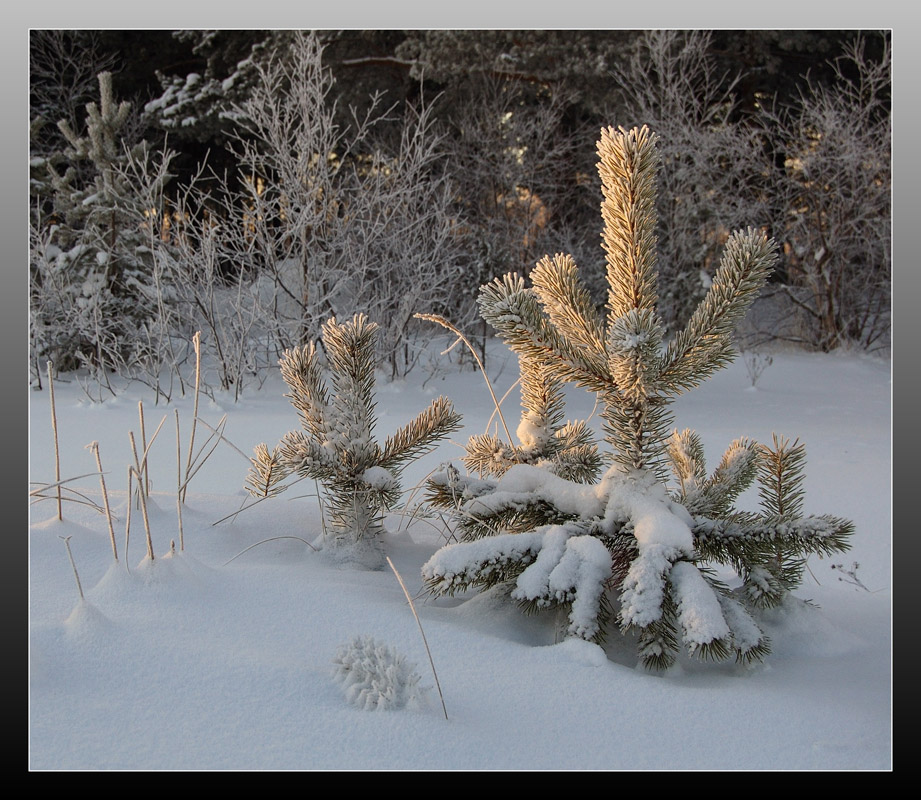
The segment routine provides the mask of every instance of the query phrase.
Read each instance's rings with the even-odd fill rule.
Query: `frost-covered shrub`
[[[343,690],[348,702],[363,710],[392,710],[425,705],[427,688],[420,685],[421,679],[414,664],[393,649],[371,637],[358,636],[348,643],[340,647],[333,662],[333,675],[336,682]]]
[[[291,391],[288,397],[300,416],[302,430],[289,432],[271,452],[265,445],[257,446],[246,488],[256,496],[270,496],[282,490],[282,481],[292,473],[319,480],[326,490],[330,523],[325,533],[323,544],[343,557],[374,569],[382,566],[384,557],[379,538],[383,531],[381,512],[395,505],[401,493],[399,477],[403,467],[460,426],[460,418],[447,398],[438,397],[430,407],[379,445],[372,436],[375,425],[374,403],[375,339],[379,326],[360,315],[341,325],[331,318],[322,327],[322,343],[328,362],[331,387],[323,381],[321,355],[313,343],[286,352],[280,362],[282,375]]]
[[[874,60],[865,53],[867,39],[858,36],[846,49],[844,56],[833,62],[834,82],[826,86],[808,79],[797,102],[790,109],[762,109],[761,118],[776,143],[774,190],[784,215],[775,221],[775,228],[785,244],[785,278],[782,287],[800,318],[802,339],[825,352],[847,343],[873,349],[889,345],[892,268],[891,240],[892,142],[891,111],[891,53],[884,37],[880,59]]]
[[[707,658],[761,659],[770,646],[750,610],[775,604],[801,580],[805,554],[845,550],[852,523],[833,517],[801,517],[803,447],[776,440],[773,450],[741,438],[731,445],[712,474],[707,475],[702,445],[694,432],[671,433],[670,399],[697,385],[733,358],[731,335],[762,286],[776,257],[774,243],[753,229],[731,235],[709,290],[683,329],[666,345],[664,325],[656,309],[655,188],[658,159],[654,135],[644,129],[603,130],[598,150],[604,198],[602,210],[609,290],[604,319],[596,311],[570,257],[544,258],[531,273],[532,288],[515,273],[481,287],[479,302],[482,315],[533,371],[532,381],[570,381],[599,395],[610,466],[599,482],[589,485],[572,482],[541,466],[521,463],[506,470],[496,481],[462,476],[449,469],[429,481],[435,503],[455,506],[465,541],[442,548],[422,568],[426,583],[437,595],[513,582],[512,596],[528,608],[569,607],[569,634],[587,639],[601,639],[608,621],[615,619],[623,632],[636,632],[640,657],[648,668],[667,668],[682,641],[690,653]],[[761,489],[761,514],[735,512],[733,501],[757,476]],[[731,565],[743,581],[734,593],[716,577],[712,564]],[[669,469],[678,487],[668,487]]]

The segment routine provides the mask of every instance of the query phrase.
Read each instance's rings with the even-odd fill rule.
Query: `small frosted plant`
[[[289,432],[271,452],[265,445],[257,445],[246,487],[254,496],[269,497],[283,490],[281,482],[292,473],[321,481],[326,491],[329,522],[324,535],[324,546],[344,558],[374,569],[383,566],[384,555],[380,540],[383,533],[382,512],[393,507],[401,495],[400,474],[406,464],[429,450],[440,440],[460,427],[460,417],[449,400],[439,396],[426,410],[379,445],[374,439],[375,416],[374,403],[375,338],[379,326],[360,314],[342,325],[332,318],[323,325],[321,338],[329,364],[329,387],[324,380],[318,351],[314,343],[286,351],[280,362],[282,376],[291,391],[287,396],[298,413],[303,430]]]
[[[601,462],[593,436],[584,421],[564,422],[564,401],[561,382],[541,375],[540,367],[524,354],[519,354],[520,387],[522,413],[515,433],[518,443],[506,442],[496,435],[487,434],[471,436],[466,446],[465,466],[483,476],[499,477],[515,464],[530,464],[539,465],[566,479],[588,483],[596,478],[600,470]]]
[[[668,342],[657,307],[655,184],[659,161],[654,134],[645,129],[604,129],[598,144],[608,292],[604,318],[596,310],[570,255],[545,256],[531,273],[531,287],[513,273],[480,288],[479,311],[532,373],[530,380],[548,387],[567,380],[598,395],[610,467],[596,485],[578,484],[531,463],[512,466],[496,482],[462,476],[449,469],[431,480],[435,495],[461,497],[458,509],[464,541],[441,549],[422,568],[427,586],[438,595],[509,583],[512,597],[529,610],[558,606],[569,607],[569,635],[599,641],[609,620],[616,620],[623,632],[635,632],[641,659],[648,668],[663,669],[673,663],[681,642],[692,655],[719,660],[733,655],[742,662],[761,659],[770,646],[750,610],[775,604],[800,580],[806,554],[845,550],[853,524],[835,517],[801,517],[801,450],[777,440],[773,450],[742,439],[734,442],[708,477],[700,439],[692,432],[672,433],[671,401],[733,360],[732,332],[760,290],[776,259],[776,245],[755,229],[731,234],[709,291],[685,327]],[[734,499],[758,477],[763,514],[742,514],[733,510]],[[711,563],[731,564],[742,578],[743,588],[735,593],[717,579]],[[669,487],[669,472],[678,488]]]
[[[340,647],[333,662],[333,678],[342,689],[349,703],[363,710],[395,710],[407,707],[425,707],[427,687],[421,686],[421,680],[414,665],[403,656],[386,645],[369,637],[358,636],[347,644]]]
[[[752,350],[745,350],[743,353],[743,358],[752,388],[756,388],[757,383],[765,370],[774,363],[771,355]]]
[[[458,530],[464,540],[494,534],[499,520],[493,519],[486,528],[476,515],[458,513],[461,505],[476,485],[480,492],[496,485],[490,478],[499,478],[515,465],[526,464],[535,465],[563,478],[580,483],[592,483],[598,476],[603,463],[593,436],[585,421],[564,422],[564,398],[561,381],[548,378],[525,354],[518,354],[522,413],[516,432],[517,444],[513,438],[487,378],[486,379],[508,440],[489,433],[471,436],[466,444],[463,462],[468,469],[476,473],[486,481],[461,480],[458,471],[450,465],[428,481],[428,501],[431,505],[454,512]],[[527,510],[511,508],[501,521],[504,530],[526,530],[533,526],[536,517]],[[464,335],[443,318],[432,315],[416,315],[440,324],[458,334],[478,360],[476,353]]]

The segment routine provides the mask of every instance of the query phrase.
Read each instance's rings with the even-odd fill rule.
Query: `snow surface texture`
[[[764,665],[747,667],[687,658],[659,677],[638,668],[635,643],[611,636],[603,647],[566,636],[566,621],[552,611],[526,617],[501,590],[434,601],[421,594],[421,567],[444,542],[438,520],[391,513],[385,547],[414,599],[444,694],[449,722],[437,703],[399,713],[364,713],[346,702],[329,666],[343,642],[369,635],[419,666],[429,664],[419,630],[392,571],[363,572],[328,562],[306,545],[321,534],[319,506],[308,481],[215,525],[252,501],[242,489],[248,462],[222,444],[192,480],[183,512],[185,551],[178,550],[174,408],[157,405],[138,387],[101,406],[89,404],[71,375],[55,385],[63,478],[95,472],[94,455],[84,447],[97,439],[113,512],[119,560],[114,564],[105,517],[89,506],[65,501],[62,522],[51,499],[32,506],[30,537],[30,768],[42,770],[85,769],[861,769],[891,768],[890,372],[888,363],[857,356],[778,352],[753,391],[741,359],[675,403],[676,426],[696,429],[711,459],[739,435],[770,443],[772,431],[806,442],[805,513],[834,513],[854,520],[853,549],[838,560],[811,558],[796,598],[758,618],[773,645]],[[376,388],[380,429],[394,430],[434,396],[446,394],[466,418],[455,442],[484,431],[493,409],[478,375],[447,370],[432,381],[424,372]],[[230,399],[202,400],[199,416],[213,426],[226,413],[225,436],[244,453],[298,426],[279,377],[235,404]],[[149,518],[156,559],[148,562],[141,511],[132,507],[130,542],[125,553],[126,468],[131,461],[128,431],[139,432],[137,402],[144,400],[148,438],[164,416],[169,417],[151,449]],[[54,482],[54,464],[47,390],[31,394],[30,481]],[[448,459],[460,467],[461,447],[447,443],[406,470],[403,484],[408,490]],[[517,377],[514,358],[497,345],[487,361],[499,397]],[[594,400],[581,390],[569,390],[567,418],[588,418]],[[97,476],[70,485],[101,506]],[[86,599],[81,603],[62,536],[68,537]],[[192,401],[176,401],[187,445]],[[692,594],[697,579],[680,571],[670,575]],[[756,489],[740,496],[739,507],[757,510]],[[722,614],[743,635],[726,602]],[[677,519],[671,545],[683,546]],[[506,410],[519,402],[512,391]]]

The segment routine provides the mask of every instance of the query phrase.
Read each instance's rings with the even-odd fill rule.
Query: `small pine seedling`
[[[412,663],[395,650],[372,638],[359,636],[339,649],[333,663],[333,677],[343,690],[349,703],[363,710],[395,710],[407,707],[425,707],[427,687],[421,686],[421,679]]]
[[[461,419],[448,399],[439,396],[426,410],[379,445],[373,437],[376,420],[374,396],[375,342],[378,326],[363,315],[357,315],[342,325],[332,318],[323,325],[321,339],[329,361],[329,386],[324,382],[318,349],[312,344],[286,351],[280,361],[281,373],[291,392],[287,396],[298,413],[303,430],[289,432],[271,452],[264,444],[257,446],[246,484],[250,493],[263,498],[282,492],[281,481],[292,473],[320,481],[326,492],[331,520],[324,533],[324,545],[341,557],[377,570],[385,563],[380,539],[383,532],[382,511],[393,507],[401,495],[400,474],[406,464],[428,451],[440,440],[459,428]]]

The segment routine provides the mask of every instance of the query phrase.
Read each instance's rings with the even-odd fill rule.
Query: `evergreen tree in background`
[[[151,237],[157,237],[164,218],[164,187],[171,177],[168,170],[170,151],[152,153],[145,141],[130,145],[131,103],[115,101],[110,72],[98,75],[99,101],[86,104],[86,132],[80,136],[66,119],[57,125],[68,147],[33,164],[32,326],[33,345],[38,355],[64,370],[85,366],[96,374],[124,368],[145,338],[144,327],[159,295],[153,287]]]
[[[437,595],[508,583],[513,597],[528,608],[568,607],[570,635],[600,639],[614,614],[623,632],[636,632],[640,656],[647,667],[662,669],[673,663],[680,642],[701,658],[761,659],[770,647],[749,609],[775,604],[800,580],[805,554],[843,551],[853,526],[841,518],[801,516],[802,449],[777,442],[773,452],[742,439],[732,444],[709,479],[699,439],[691,432],[671,435],[670,400],[697,385],[733,359],[732,332],[760,290],[776,258],[774,243],[753,229],[731,235],[709,291],[684,328],[667,345],[656,305],[656,175],[659,165],[656,138],[646,127],[629,131],[604,129],[598,147],[608,291],[605,319],[598,315],[570,257],[544,258],[531,273],[531,289],[514,273],[481,287],[480,312],[540,382],[573,382],[599,396],[611,465],[599,483],[587,486],[570,482],[537,465],[521,464],[508,469],[497,482],[466,478],[450,470],[431,479],[435,497],[454,497],[459,516],[475,519],[478,538],[441,548],[422,569],[426,583]],[[735,513],[731,502],[758,476],[761,483],[762,514]],[[742,589],[732,593],[716,576],[712,563],[731,565],[743,580]],[[669,466],[681,488],[670,494],[667,484]]]

